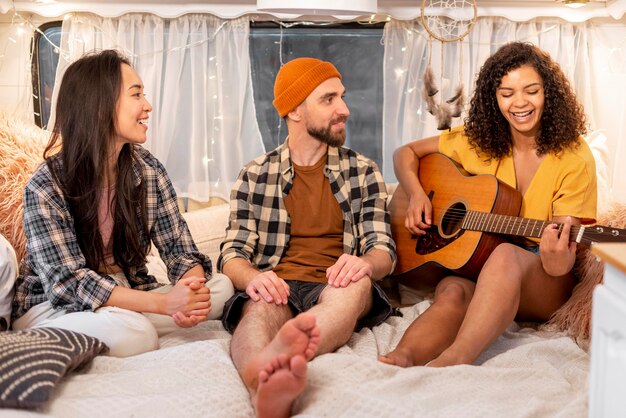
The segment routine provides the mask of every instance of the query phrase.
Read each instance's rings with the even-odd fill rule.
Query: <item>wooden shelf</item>
[[[594,244],[591,248],[592,253],[593,253],[599,257],[604,261],[614,266],[625,274],[626,272],[626,243],[600,243],[598,244]]]

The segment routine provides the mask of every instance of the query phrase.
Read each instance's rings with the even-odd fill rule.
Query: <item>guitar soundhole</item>
[[[454,235],[456,235],[461,228],[462,222],[466,214],[467,210],[464,204],[460,202],[456,202],[455,204],[451,205],[445,213],[441,221],[440,230],[441,228],[441,235],[446,238],[450,238]]]

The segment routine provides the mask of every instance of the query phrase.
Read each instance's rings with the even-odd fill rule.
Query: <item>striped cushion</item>
[[[49,398],[55,386],[65,374],[86,363],[100,353],[108,350],[107,346],[95,338],[76,332],[55,328],[37,328],[18,331],[0,332],[0,407],[23,408],[33,409],[42,406]]]

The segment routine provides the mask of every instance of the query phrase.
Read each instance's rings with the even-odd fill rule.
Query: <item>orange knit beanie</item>
[[[290,112],[303,102],[316,87],[327,79],[335,77],[342,79],[341,75],[331,63],[313,58],[297,58],[285,64],[279,71],[276,78],[274,88],[274,99],[273,104],[281,117],[285,117]]]

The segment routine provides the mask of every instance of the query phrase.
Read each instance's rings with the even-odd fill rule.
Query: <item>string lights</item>
[[[70,52],[53,42],[37,25],[32,22],[32,15],[27,17],[16,11],[13,6],[12,11],[13,15],[8,30],[8,35],[0,53],[0,71],[2,71],[6,57],[6,51],[9,43],[16,45],[27,38],[29,43],[35,33],[39,34],[43,39],[51,45],[55,53],[59,54],[63,59],[68,60],[70,56]],[[229,20],[224,20],[218,28],[208,37],[181,45],[154,51],[147,51],[137,54],[130,51],[123,51],[133,59],[156,54],[167,54],[172,52],[194,48],[207,42],[211,42]],[[333,25],[337,23],[333,21],[322,22],[318,21],[281,21],[275,19],[270,20],[281,28],[279,44],[281,66],[283,62],[282,46],[283,42],[283,30],[298,26],[322,26]],[[371,14],[367,20],[360,20],[354,22],[363,25],[371,25],[391,21],[391,15]],[[110,36],[102,28],[95,26],[92,20],[82,20],[79,14],[68,13],[64,15],[63,20],[71,19],[79,23],[85,23],[93,26],[106,36]],[[425,38],[430,37],[425,31],[414,28],[405,29]],[[505,42],[471,42],[475,45],[490,45],[499,46]],[[268,21],[267,16],[252,15],[249,21]],[[559,28],[556,24],[541,30],[536,36]],[[623,51],[625,47],[621,46],[617,50],[613,47],[610,54],[614,57],[617,52]],[[32,62],[32,49],[27,57]],[[381,40],[381,44],[385,43],[384,34]],[[469,39],[461,42],[469,44]],[[77,42],[81,40],[72,39]],[[528,39],[518,39],[523,41]],[[30,77],[30,73],[25,75]]]

